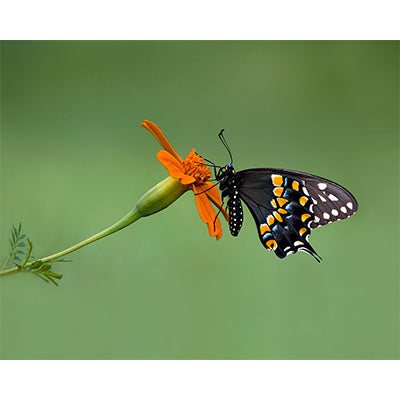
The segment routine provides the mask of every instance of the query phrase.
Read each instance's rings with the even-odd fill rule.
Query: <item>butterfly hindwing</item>
[[[298,251],[305,251],[312,255],[319,261],[319,257],[309,243],[308,239],[312,229],[340,219],[346,218],[354,213],[357,209],[357,203],[355,199],[346,189],[335,183],[320,177],[300,172],[282,169],[259,169],[242,170],[235,174],[240,197],[249,208],[256,222],[260,239],[263,245],[268,249],[273,249],[278,257],[283,258]]]

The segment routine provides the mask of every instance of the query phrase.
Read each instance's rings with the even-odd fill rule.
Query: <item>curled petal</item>
[[[210,236],[215,236],[218,241],[222,235],[222,229],[221,224],[218,218],[216,218],[217,214],[213,207],[209,201],[205,193],[199,193],[202,192],[198,190],[194,184],[193,186],[193,190],[195,194],[195,199],[199,214],[203,222],[207,223]]]
[[[225,210],[221,205],[221,198],[218,190],[216,185],[215,185],[211,182],[207,182],[202,186],[200,191],[206,191],[205,193],[211,202],[219,209],[221,209],[221,213],[224,215],[225,219],[229,222],[229,217]]]
[[[162,132],[155,123],[152,122],[147,120],[144,120],[144,121],[141,125],[153,134],[153,135],[156,139],[166,151],[174,157],[182,164],[183,160],[175,151],[166,138]]]
[[[169,175],[175,178],[181,179],[184,175],[182,164],[177,161],[176,158],[171,155],[171,154],[164,150],[160,150],[157,154],[157,159],[158,159],[160,163],[162,163],[164,167],[168,169]]]

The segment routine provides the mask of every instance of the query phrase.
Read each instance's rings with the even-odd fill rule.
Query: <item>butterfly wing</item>
[[[236,176],[240,197],[249,208],[256,222],[260,239],[263,245],[268,249],[273,249],[278,257],[283,258],[290,254],[300,251],[308,252],[319,261],[319,257],[308,241],[312,229],[340,219],[346,218],[353,214],[358,208],[357,202],[350,192],[336,183],[314,175],[283,169],[251,169],[237,172]]]

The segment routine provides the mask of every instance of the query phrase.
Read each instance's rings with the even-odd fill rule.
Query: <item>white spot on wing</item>
[[[338,216],[339,212],[335,209],[332,209],[331,211],[332,215],[337,216]]]
[[[303,187],[303,191],[305,195],[306,193],[306,196],[309,196],[309,193],[307,189],[305,188],[307,187]]]
[[[314,220],[317,224],[320,220],[321,219],[317,216],[316,217],[315,215]]]
[[[330,219],[330,215],[326,212],[324,212],[323,215],[324,219],[326,219],[326,220]]]
[[[346,207],[342,206],[340,209],[343,213],[347,213],[347,211]]]
[[[329,194],[328,196],[330,200],[334,201],[338,201],[338,198],[332,194]]]
[[[322,195],[318,195],[322,202],[327,202],[326,197],[325,199]]]
[[[327,186],[328,185],[324,183],[320,183],[319,182],[318,187],[320,190],[325,190]]]
[[[346,204],[349,209],[352,210],[353,208],[353,204],[350,202],[349,202]]]
[[[299,241],[295,241],[294,244],[296,246],[300,246],[304,244],[303,242]]]

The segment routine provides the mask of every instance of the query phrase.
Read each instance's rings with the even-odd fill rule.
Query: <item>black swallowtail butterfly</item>
[[[311,230],[335,221],[347,218],[356,212],[358,208],[357,201],[350,192],[338,184],[328,180],[311,174],[283,169],[263,168],[249,169],[236,172],[232,165],[232,155],[223,135],[223,129],[219,134],[220,139],[229,152],[231,162],[224,167],[215,166],[215,176],[222,194],[222,199],[228,196],[229,227],[232,235],[237,236],[242,226],[243,220],[243,213],[241,199],[247,205],[256,223],[259,236],[262,244],[269,250],[273,250],[278,257],[282,258],[299,251],[304,251],[310,254],[319,262],[321,259],[309,243],[309,237]]]

